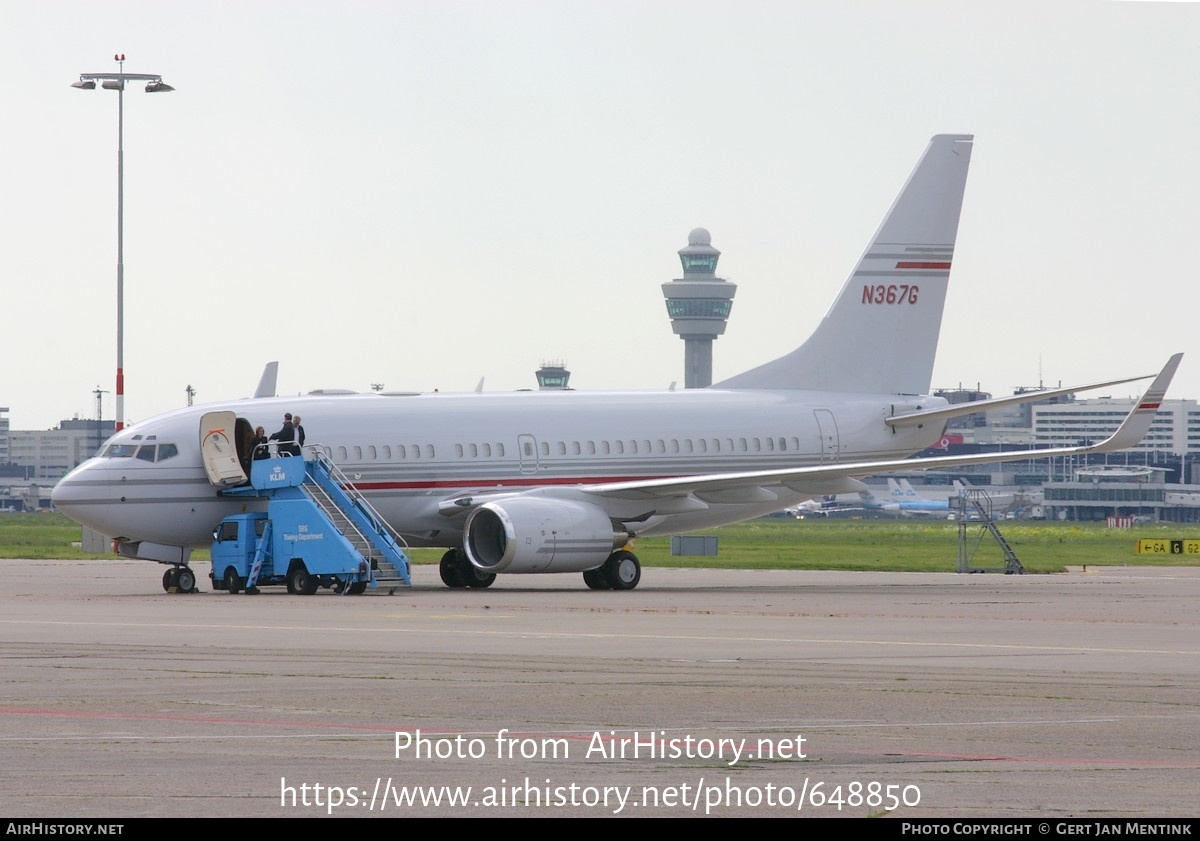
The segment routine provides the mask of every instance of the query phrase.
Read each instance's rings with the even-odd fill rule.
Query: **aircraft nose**
[[[69,511],[73,506],[79,486],[77,478],[82,469],[78,467],[57,482],[51,492],[51,501],[54,508],[69,516]]]
[[[88,461],[73,470],[57,482],[51,493],[51,501],[54,508],[76,522],[87,525],[81,517],[83,512],[87,507],[84,503],[90,482],[88,476],[90,465]]]

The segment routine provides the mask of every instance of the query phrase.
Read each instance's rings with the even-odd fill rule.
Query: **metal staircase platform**
[[[950,506],[957,514],[959,537],[957,571],[961,573],[1000,572],[1007,574],[1024,574],[1025,570],[1013,549],[1001,532],[992,514],[992,502],[990,496],[983,490],[972,488],[961,492],[959,496],[950,498]],[[989,533],[1002,551],[1005,563],[1003,568],[976,567],[972,563],[973,555],[982,540],[983,532]],[[973,522],[981,527],[972,549],[968,533]]]

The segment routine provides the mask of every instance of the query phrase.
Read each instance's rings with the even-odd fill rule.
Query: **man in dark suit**
[[[284,418],[284,422],[281,430],[269,436],[269,440],[273,440],[278,442],[278,452],[281,454],[300,455],[300,449],[295,442],[296,438],[296,433],[291,413],[285,413]]]
[[[293,418],[293,425],[295,433],[295,440],[298,446],[302,449],[305,444],[305,432],[301,422],[301,417],[296,414]]]

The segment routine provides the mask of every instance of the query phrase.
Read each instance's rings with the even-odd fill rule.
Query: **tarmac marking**
[[[1010,644],[982,642],[911,641],[888,639],[856,639],[768,636],[690,635],[610,633],[551,632],[532,630],[517,633],[524,637],[551,639],[606,639],[619,640],[765,643],[862,646],[902,648],[929,648],[953,650],[983,650],[1007,652],[1022,652],[1187,655],[1200,655],[1200,649],[1174,649]],[[443,634],[443,628],[385,626],[369,625],[350,627],[328,626],[170,623],[162,622],[102,622],[56,621],[36,619],[0,619],[0,625],[119,628],[148,628],[213,631],[218,630],[266,632],[271,631],[289,632],[306,631],[360,633],[368,630],[378,634]],[[457,633],[480,637],[499,636],[511,638],[514,629],[508,628],[503,630],[456,629]],[[489,616],[484,618],[516,618],[512,616]],[[404,616],[405,621],[411,621],[413,616]]]

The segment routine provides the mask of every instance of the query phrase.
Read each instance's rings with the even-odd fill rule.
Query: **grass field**
[[[669,537],[638,538],[635,549],[645,567],[677,567],[921,571],[956,571],[959,546],[959,526],[944,520],[799,520],[771,518],[706,531],[719,537],[719,554],[714,557],[672,557]],[[1066,566],[1145,565],[1200,565],[1197,556],[1137,555],[1135,549],[1138,538],[1200,538],[1200,526],[1143,525],[1127,530],[1107,529],[1100,523],[1002,522],[1001,531],[1029,573],[1061,572]],[[0,514],[0,558],[69,559],[112,557],[84,553],[78,546],[81,535],[80,527],[56,513]],[[1003,568],[1003,556],[998,546],[977,523],[967,525],[967,554],[973,568]],[[414,563],[436,563],[444,550],[419,548],[411,553]],[[193,554],[196,560],[207,559],[207,551]]]

